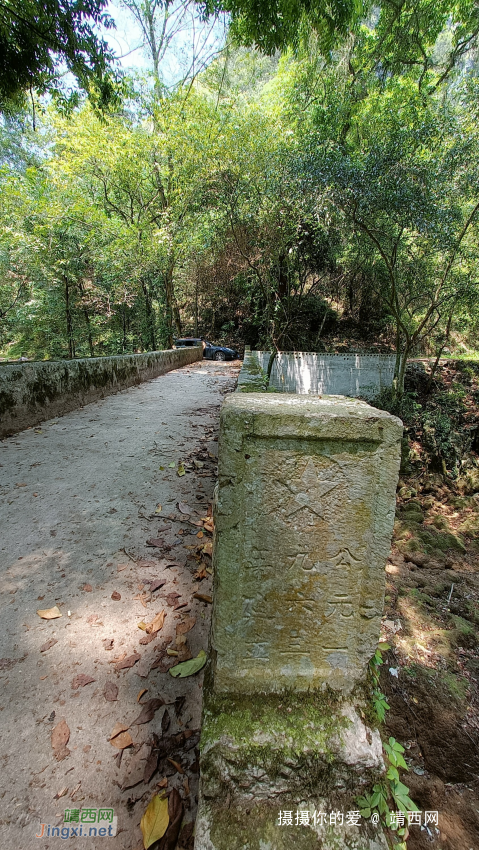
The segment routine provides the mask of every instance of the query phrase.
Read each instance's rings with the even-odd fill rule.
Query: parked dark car
[[[196,338],[183,338],[175,340],[175,347],[177,348],[197,346],[203,346],[203,355],[205,359],[220,361],[230,360],[234,360],[238,358],[238,353],[236,350],[223,346],[215,345],[205,340]]]

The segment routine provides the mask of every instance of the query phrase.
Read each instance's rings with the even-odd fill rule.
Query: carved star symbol
[[[307,463],[300,480],[300,486],[291,483],[281,482],[293,496],[289,503],[285,507],[285,511],[286,515],[291,517],[303,509],[307,509],[320,518],[323,518],[321,503],[321,498],[334,488],[338,486],[339,482],[319,479],[312,459],[310,458]]]

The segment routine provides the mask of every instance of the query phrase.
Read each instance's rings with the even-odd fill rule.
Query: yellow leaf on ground
[[[180,478],[181,477],[185,475],[185,468],[183,464],[183,463],[180,462],[178,465],[177,474]]]
[[[153,634],[159,631],[163,626],[166,615],[166,612],[163,610],[155,616],[153,620],[147,625],[145,631],[149,634]]]
[[[41,618],[46,619],[53,619],[61,617],[62,615],[57,606],[47,609],[41,609],[36,612]]]
[[[168,802],[168,798],[164,796],[155,795],[149,804],[141,820],[140,826],[143,837],[144,848],[147,850],[150,846],[163,837],[169,825]]]

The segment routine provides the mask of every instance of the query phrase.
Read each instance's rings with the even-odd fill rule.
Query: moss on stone
[[[283,753],[288,750],[295,753],[300,753],[311,744],[318,745],[318,734],[325,743],[333,734],[346,726],[348,721],[340,715],[341,698],[328,688],[323,691],[307,692],[300,693],[291,691],[278,694],[268,694],[256,695],[252,698],[247,696],[223,697],[215,695],[208,696],[205,701],[204,718],[204,731],[202,735],[201,748],[207,747],[208,741],[215,741],[223,735],[229,736],[235,745],[243,745],[247,743],[253,755],[261,750],[261,736],[265,731],[276,736],[276,740]]]
[[[438,552],[443,553],[451,549],[465,553],[466,549],[463,543],[458,536],[450,532],[440,531],[430,526],[425,527],[403,514],[399,520],[396,520],[394,531],[396,540],[401,541],[398,547],[403,554],[416,551],[423,551],[428,554],[433,555]]]

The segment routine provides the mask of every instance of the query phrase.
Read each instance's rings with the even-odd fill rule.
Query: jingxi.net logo
[[[109,837],[115,837],[117,830],[117,818],[114,814],[114,810],[109,808],[96,809],[86,808],[84,809],[67,809],[64,814],[63,825],[59,826],[41,822],[39,830],[35,837],[39,839],[44,838],[59,838],[65,840],[70,838]]]

